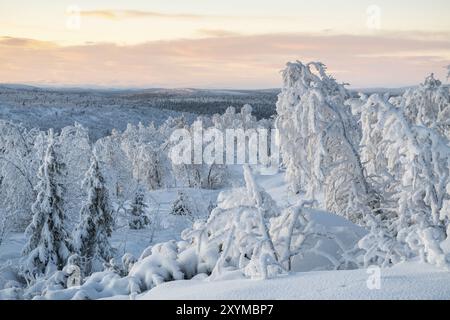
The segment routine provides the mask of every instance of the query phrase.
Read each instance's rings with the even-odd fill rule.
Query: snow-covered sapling
[[[133,201],[131,205],[131,209],[130,216],[131,214],[129,225],[130,229],[142,229],[146,227],[150,222],[150,221],[147,215],[147,210],[148,206],[145,201],[145,195],[142,189],[140,187],[136,193]]]
[[[192,200],[191,199],[185,192],[180,190],[177,194],[177,197],[173,203],[172,206],[170,213],[174,215],[192,217],[194,213]]]
[[[89,169],[83,182],[87,195],[87,200],[83,205],[80,212],[80,221],[76,228],[73,241],[74,247],[83,260],[83,271],[86,276],[93,272],[103,270],[103,263],[108,262],[112,257],[112,248],[109,241],[112,233],[113,225],[113,219],[109,201],[108,193],[99,166],[96,156],[94,155]]]

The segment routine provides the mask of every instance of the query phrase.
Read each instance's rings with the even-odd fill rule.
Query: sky
[[[0,0],[0,82],[51,85],[123,87],[190,87],[213,88],[273,88],[282,86],[280,72],[288,61],[320,61],[326,64],[330,73],[340,82],[350,83],[352,87],[396,87],[418,84],[432,71],[445,82],[445,66],[450,64],[450,0],[341,0],[320,0],[314,1],[292,0],[144,0],[67,0],[14,1]]]

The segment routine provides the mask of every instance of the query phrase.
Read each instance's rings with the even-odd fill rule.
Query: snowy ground
[[[291,274],[291,275],[263,281],[246,279],[208,282],[203,280],[176,281],[165,283],[137,297],[137,299],[153,299],[168,300],[172,299],[191,300],[213,300],[218,299],[243,300],[247,299],[264,300],[272,300],[283,299],[287,300],[306,299],[450,299],[450,277],[449,273],[426,264],[416,263],[404,263],[388,269],[381,269],[381,276],[380,289],[369,289],[367,284],[371,275],[364,269],[345,271],[321,271]]]
[[[411,262],[400,264],[394,267],[380,270],[380,289],[373,288],[373,275],[378,270],[322,271],[326,261],[316,256],[306,256],[293,264],[298,272],[265,281],[251,280],[241,278],[213,281],[207,279],[174,281],[165,283],[135,297],[137,299],[194,299],[310,299],[450,299],[450,273],[426,264]],[[177,189],[155,191],[150,195],[161,204],[159,228],[154,232],[153,239],[151,229],[131,230],[125,225],[114,232],[112,242],[119,257],[128,252],[138,257],[145,248],[154,243],[180,239],[180,232],[192,223],[184,217],[176,217],[168,214],[170,204],[176,197]],[[311,214],[315,221],[332,229],[340,238],[352,242],[356,241],[365,234],[365,230],[340,217],[325,212],[315,210]],[[281,206],[295,201],[287,195],[282,174],[257,177],[258,181]],[[12,234],[0,247],[0,265],[10,259],[14,264],[20,257],[20,253],[25,241],[23,234]],[[198,190],[193,193],[196,197],[200,197],[203,201],[216,198],[219,191]],[[324,243],[324,249],[332,255],[335,249],[331,244]],[[129,296],[113,296],[106,299],[129,299]]]
[[[154,210],[158,212],[156,230],[149,229],[135,230],[130,229],[126,221],[118,221],[119,226],[113,233],[111,242],[116,251],[116,255],[119,259],[126,253],[130,253],[137,257],[148,247],[155,243],[165,242],[171,240],[180,240],[181,232],[192,224],[192,218],[174,216],[169,214],[171,203],[176,199],[178,188],[165,190],[159,190],[151,192],[150,196],[154,204],[150,204],[154,207],[157,203],[159,207]],[[11,233],[7,238],[0,246],[0,266],[9,260],[13,263],[17,262],[20,258],[22,249],[26,241],[26,236],[22,233]],[[190,195],[197,200],[197,204],[205,203],[208,204],[209,200],[216,199],[219,191],[215,190],[202,190],[198,192],[190,192]]]

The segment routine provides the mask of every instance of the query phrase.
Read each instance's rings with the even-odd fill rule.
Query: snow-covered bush
[[[182,269],[182,264],[179,263],[178,259],[178,255],[183,248],[183,247],[180,248],[179,243],[172,241],[159,244],[151,247],[150,251],[135,263],[132,267],[129,273],[129,276],[139,279],[141,290],[148,290],[164,282],[175,280],[180,280],[185,279],[185,274]]]
[[[400,243],[395,236],[396,232],[392,230],[393,226],[391,225],[389,220],[382,220],[380,216],[369,214],[367,214],[365,218],[366,227],[369,229],[369,233],[358,242],[358,246],[362,251],[358,258],[358,263],[362,266],[366,268],[372,265],[376,265],[384,267],[390,266],[397,263],[405,260],[405,253],[408,251],[404,244]]]
[[[84,283],[80,286],[74,286],[66,288],[63,286],[67,281],[68,276],[63,270],[53,275],[53,277],[40,285],[40,287],[36,287],[34,293],[31,297],[36,300],[86,300],[92,300],[116,296],[132,296],[141,292],[138,280],[133,277],[122,277],[114,271],[107,271],[97,272],[88,277]],[[32,293],[31,288],[26,291]]]
[[[347,222],[338,221],[332,226],[327,226],[325,219],[320,216],[325,214],[309,209],[314,205],[315,201],[303,201],[296,205],[290,206],[284,210],[280,216],[272,219],[270,226],[270,232],[280,257],[280,261],[287,270],[294,271],[307,271],[321,269],[331,269],[335,270],[346,269],[353,269],[358,267],[358,260],[357,262],[358,251],[355,247],[356,243],[364,233],[363,230]],[[332,220],[330,216],[326,216],[326,220]]]
[[[186,240],[191,239],[196,247],[199,262],[198,267],[202,272],[211,273],[211,279],[216,279],[222,276],[225,271],[241,270],[246,275],[257,278],[267,278],[282,271],[273,242],[269,234],[268,220],[278,214],[278,209],[275,203],[266,192],[256,185],[249,168],[246,165],[244,171],[246,184],[246,188],[238,188],[223,192],[219,195],[218,204],[205,223],[196,222],[191,230],[186,230],[182,236]]]

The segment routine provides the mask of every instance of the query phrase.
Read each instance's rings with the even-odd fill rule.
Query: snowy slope
[[[450,299],[450,272],[417,262],[402,263],[390,268],[380,269],[380,289],[369,289],[368,282],[374,274],[367,269],[324,271],[333,268],[331,264],[321,256],[312,254],[293,260],[293,270],[298,271],[269,280],[251,280],[243,277],[242,273],[231,273],[224,278],[211,281],[203,276],[190,280],[182,280],[163,283],[143,293],[131,297],[126,293],[134,277],[122,278],[110,272],[96,274],[91,284],[87,284],[80,288],[75,287],[65,290],[48,291],[47,299],[64,299],[81,298],[87,291],[89,298],[108,299],[126,299],[159,300],[182,299],[190,300],[227,299],[237,300],[284,299]],[[138,257],[146,247],[152,244],[173,239],[180,240],[180,231],[189,226],[191,222],[181,218],[168,215],[169,205],[175,199],[177,189],[168,189],[151,192],[156,202],[164,204],[160,224],[152,240],[150,229],[138,230],[130,230],[126,227],[120,228],[114,232],[112,242],[117,251],[119,257],[127,251]],[[315,222],[327,228],[349,247],[355,244],[367,231],[343,218],[327,212],[310,209],[309,215]],[[257,180],[274,198],[282,206],[295,200],[288,196],[282,173],[270,176],[257,176]],[[1,247],[0,263],[10,259],[16,264],[20,256],[20,252],[25,240],[23,234],[11,234],[9,238]],[[337,248],[334,243],[325,241],[319,249],[330,255],[337,255]],[[190,190],[203,200],[217,197],[217,191]],[[15,292],[13,288],[0,291],[0,299],[14,299]],[[14,278],[6,268],[1,273],[0,280],[4,282]]]
[[[425,264],[417,263],[404,263],[388,269],[381,270],[381,288],[370,290],[367,285],[370,274],[364,269],[345,271],[325,271],[301,273],[263,281],[246,279],[210,282],[202,280],[177,281],[165,283],[136,298],[141,299],[156,299],[164,300],[175,299],[198,300],[227,299],[238,300],[253,299],[257,300],[296,299],[450,299],[450,273]]]

